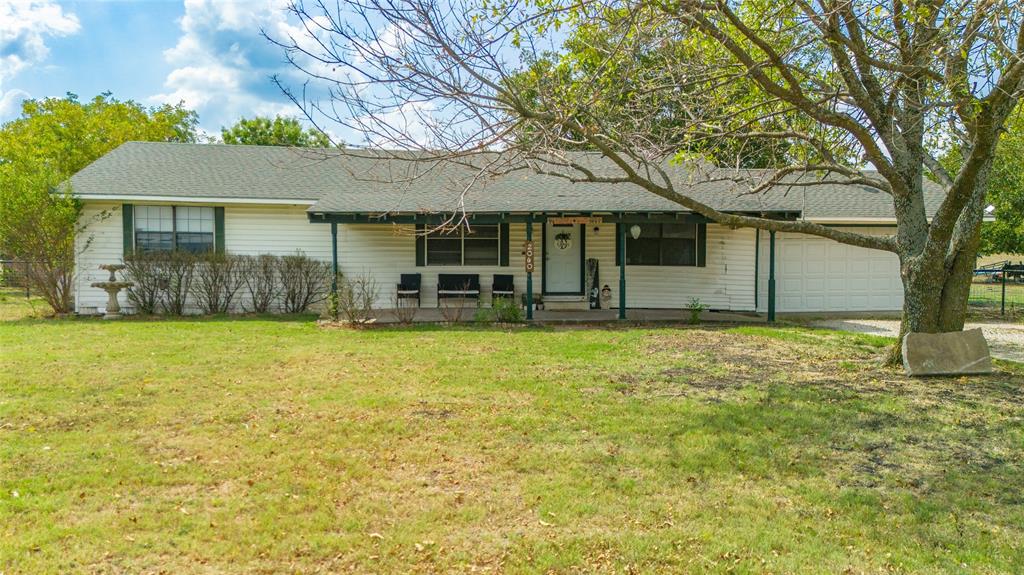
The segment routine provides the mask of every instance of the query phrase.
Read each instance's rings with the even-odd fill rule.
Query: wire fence
[[[22,292],[26,297],[31,297],[33,292],[30,280],[33,262],[7,259],[0,259],[0,288],[5,288],[14,291]]]
[[[972,309],[984,315],[1015,316],[1024,312],[1024,262],[1013,263],[1005,261],[975,269],[968,303]]]

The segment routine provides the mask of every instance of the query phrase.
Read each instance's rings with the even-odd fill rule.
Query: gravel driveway
[[[1024,362],[1024,324],[996,322],[987,323],[968,323],[964,329],[982,328],[985,337],[989,345],[992,356],[996,358]],[[874,319],[837,319],[833,320],[817,320],[808,323],[812,326],[816,327],[894,337],[898,335],[900,322],[896,320]]]

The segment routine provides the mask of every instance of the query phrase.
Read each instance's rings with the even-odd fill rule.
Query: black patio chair
[[[492,291],[492,301],[497,298],[502,297],[512,299],[514,300],[515,294],[514,279],[514,275],[496,274],[493,276]]]
[[[417,301],[417,307],[420,307],[421,295],[421,274],[401,274],[396,293],[398,299],[410,299],[415,298]]]

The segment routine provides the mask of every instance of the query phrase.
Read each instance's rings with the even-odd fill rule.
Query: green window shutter
[[[426,240],[424,234],[425,228],[423,224],[416,224],[415,231],[416,267],[425,267],[425,256]]]
[[[707,223],[697,223],[697,250],[696,265],[699,267],[706,267],[706,253]]]
[[[132,254],[134,250],[134,212],[132,204],[122,204],[123,246],[123,255],[127,256]]]
[[[509,224],[507,223],[500,224],[499,239],[500,244],[499,247],[499,265],[505,267],[509,266]]]
[[[214,207],[215,247],[215,252],[218,254],[225,254],[225,233],[224,229],[225,225],[225,212],[224,207]]]

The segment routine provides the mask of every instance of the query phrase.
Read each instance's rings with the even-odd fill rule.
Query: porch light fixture
[[[639,224],[635,224],[630,227],[630,234],[634,240],[638,239],[641,233],[641,228]]]

